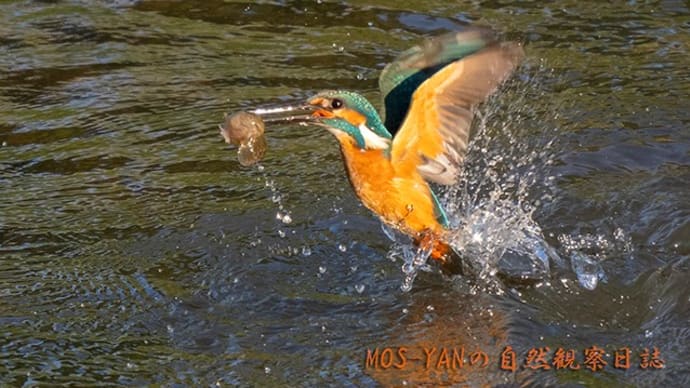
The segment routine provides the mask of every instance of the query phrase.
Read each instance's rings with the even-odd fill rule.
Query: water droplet
[[[415,270],[412,264],[412,263],[407,262],[402,265],[402,272],[408,275],[409,275],[415,272]]]
[[[318,270],[320,271],[318,272],[322,274],[326,273],[327,269],[326,267],[320,266]]]
[[[355,289],[360,295],[365,289],[365,285],[361,284],[357,285],[355,285]]]
[[[338,248],[341,252],[346,252],[347,250],[347,249],[346,245],[342,244],[340,244],[339,243]]]
[[[406,314],[410,311],[406,308],[403,308],[402,311],[403,314]]]
[[[384,223],[381,223],[381,228],[384,233],[388,239],[394,242],[396,241],[395,231],[391,227]]]
[[[412,288],[413,283],[414,279],[414,276],[407,275],[403,280],[403,281],[400,287],[401,291],[405,292],[409,292]]]
[[[361,73],[357,73],[356,78],[358,80],[362,80],[366,77],[363,76],[365,75]]]
[[[472,243],[477,244],[481,244],[483,241],[483,236],[478,232],[474,232],[472,236]]]
[[[303,246],[301,252],[303,256],[307,257],[311,255],[312,253],[311,249],[307,246]]]
[[[600,266],[599,262],[592,258],[580,252],[576,251],[571,256],[571,265],[573,270],[576,274],[579,282],[581,286],[589,290],[593,290],[596,288],[601,275],[603,275],[603,271]]]
[[[282,230],[278,230],[278,235],[282,238],[284,238],[286,235],[286,233]]]

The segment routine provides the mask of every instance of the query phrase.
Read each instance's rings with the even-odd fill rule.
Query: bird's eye
[[[339,99],[333,99],[331,102],[331,107],[334,109],[338,109],[342,107],[343,105],[343,101]]]

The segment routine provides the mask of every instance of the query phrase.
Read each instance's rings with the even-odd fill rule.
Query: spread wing
[[[392,62],[384,68],[379,78],[379,87],[383,101],[383,110],[382,114],[387,129],[394,134],[398,131],[408,111],[413,94],[421,84],[447,65],[455,61],[480,50],[495,39],[492,31],[475,27],[461,32],[449,33],[429,39],[422,43],[403,52]]]
[[[412,95],[411,104],[404,121],[392,144],[391,159],[396,168],[405,169],[417,169],[425,179],[439,184],[450,185],[456,183],[468,142],[474,107],[494,91],[511,73],[518,64],[523,55],[523,50],[518,44],[489,42],[485,47],[470,55],[446,65],[422,83]],[[466,39],[466,33],[458,33],[456,39]]]

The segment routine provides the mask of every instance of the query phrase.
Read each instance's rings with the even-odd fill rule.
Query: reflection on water
[[[0,383],[7,386],[68,384],[155,385],[353,385],[447,383],[687,386],[690,367],[684,351],[690,348],[688,262],[690,251],[690,118],[687,107],[690,78],[687,68],[690,10],[683,2],[609,4],[496,2],[362,2],[66,1],[6,1],[0,4],[0,273]],[[538,275],[523,282],[474,283],[420,271],[410,292],[400,292],[402,262],[388,259],[406,244],[390,242],[374,217],[359,205],[347,183],[335,141],[320,128],[287,126],[267,131],[269,151],[259,167],[242,168],[216,132],[223,113],[304,97],[323,89],[350,89],[377,101],[376,78],[383,65],[424,36],[462,27],[469,22],[487,23],[526,43],[528,62],[499,96],[484,108],[463,184],[445,197],[455,208],[459,247],[478,260],[486,274]],[[480,348],[491,360],[485,369],[408,368],[401,370],[367,368],[366,349],[405,346],[418,353],[425,347],[465,348],[469,355]],[[601,371],[501,371],[497,357],[510,344],[521,363],[534,347],[573,349],[582,364],[584,349],[596,345],[606,350],[609,364]],[[657,347],[667,367],[657,371],[639,368],[639,352]],[[629,370],[614,369],[612,355],[623,346],[634,352]]]

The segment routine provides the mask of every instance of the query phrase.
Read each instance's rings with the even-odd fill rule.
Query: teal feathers
[[[446,65],[477,52],[496,41],[494,35],[490,30],[473,28],[466,31],[449,33],[427,40],[420,45],[410,48],[397,57],[394,61],[386,66],[379,77],[379,88],[381,92],[383,103],[383,113],[385,126],[392,133],[397,132],[408,112],[412,96],[419,86]]]

